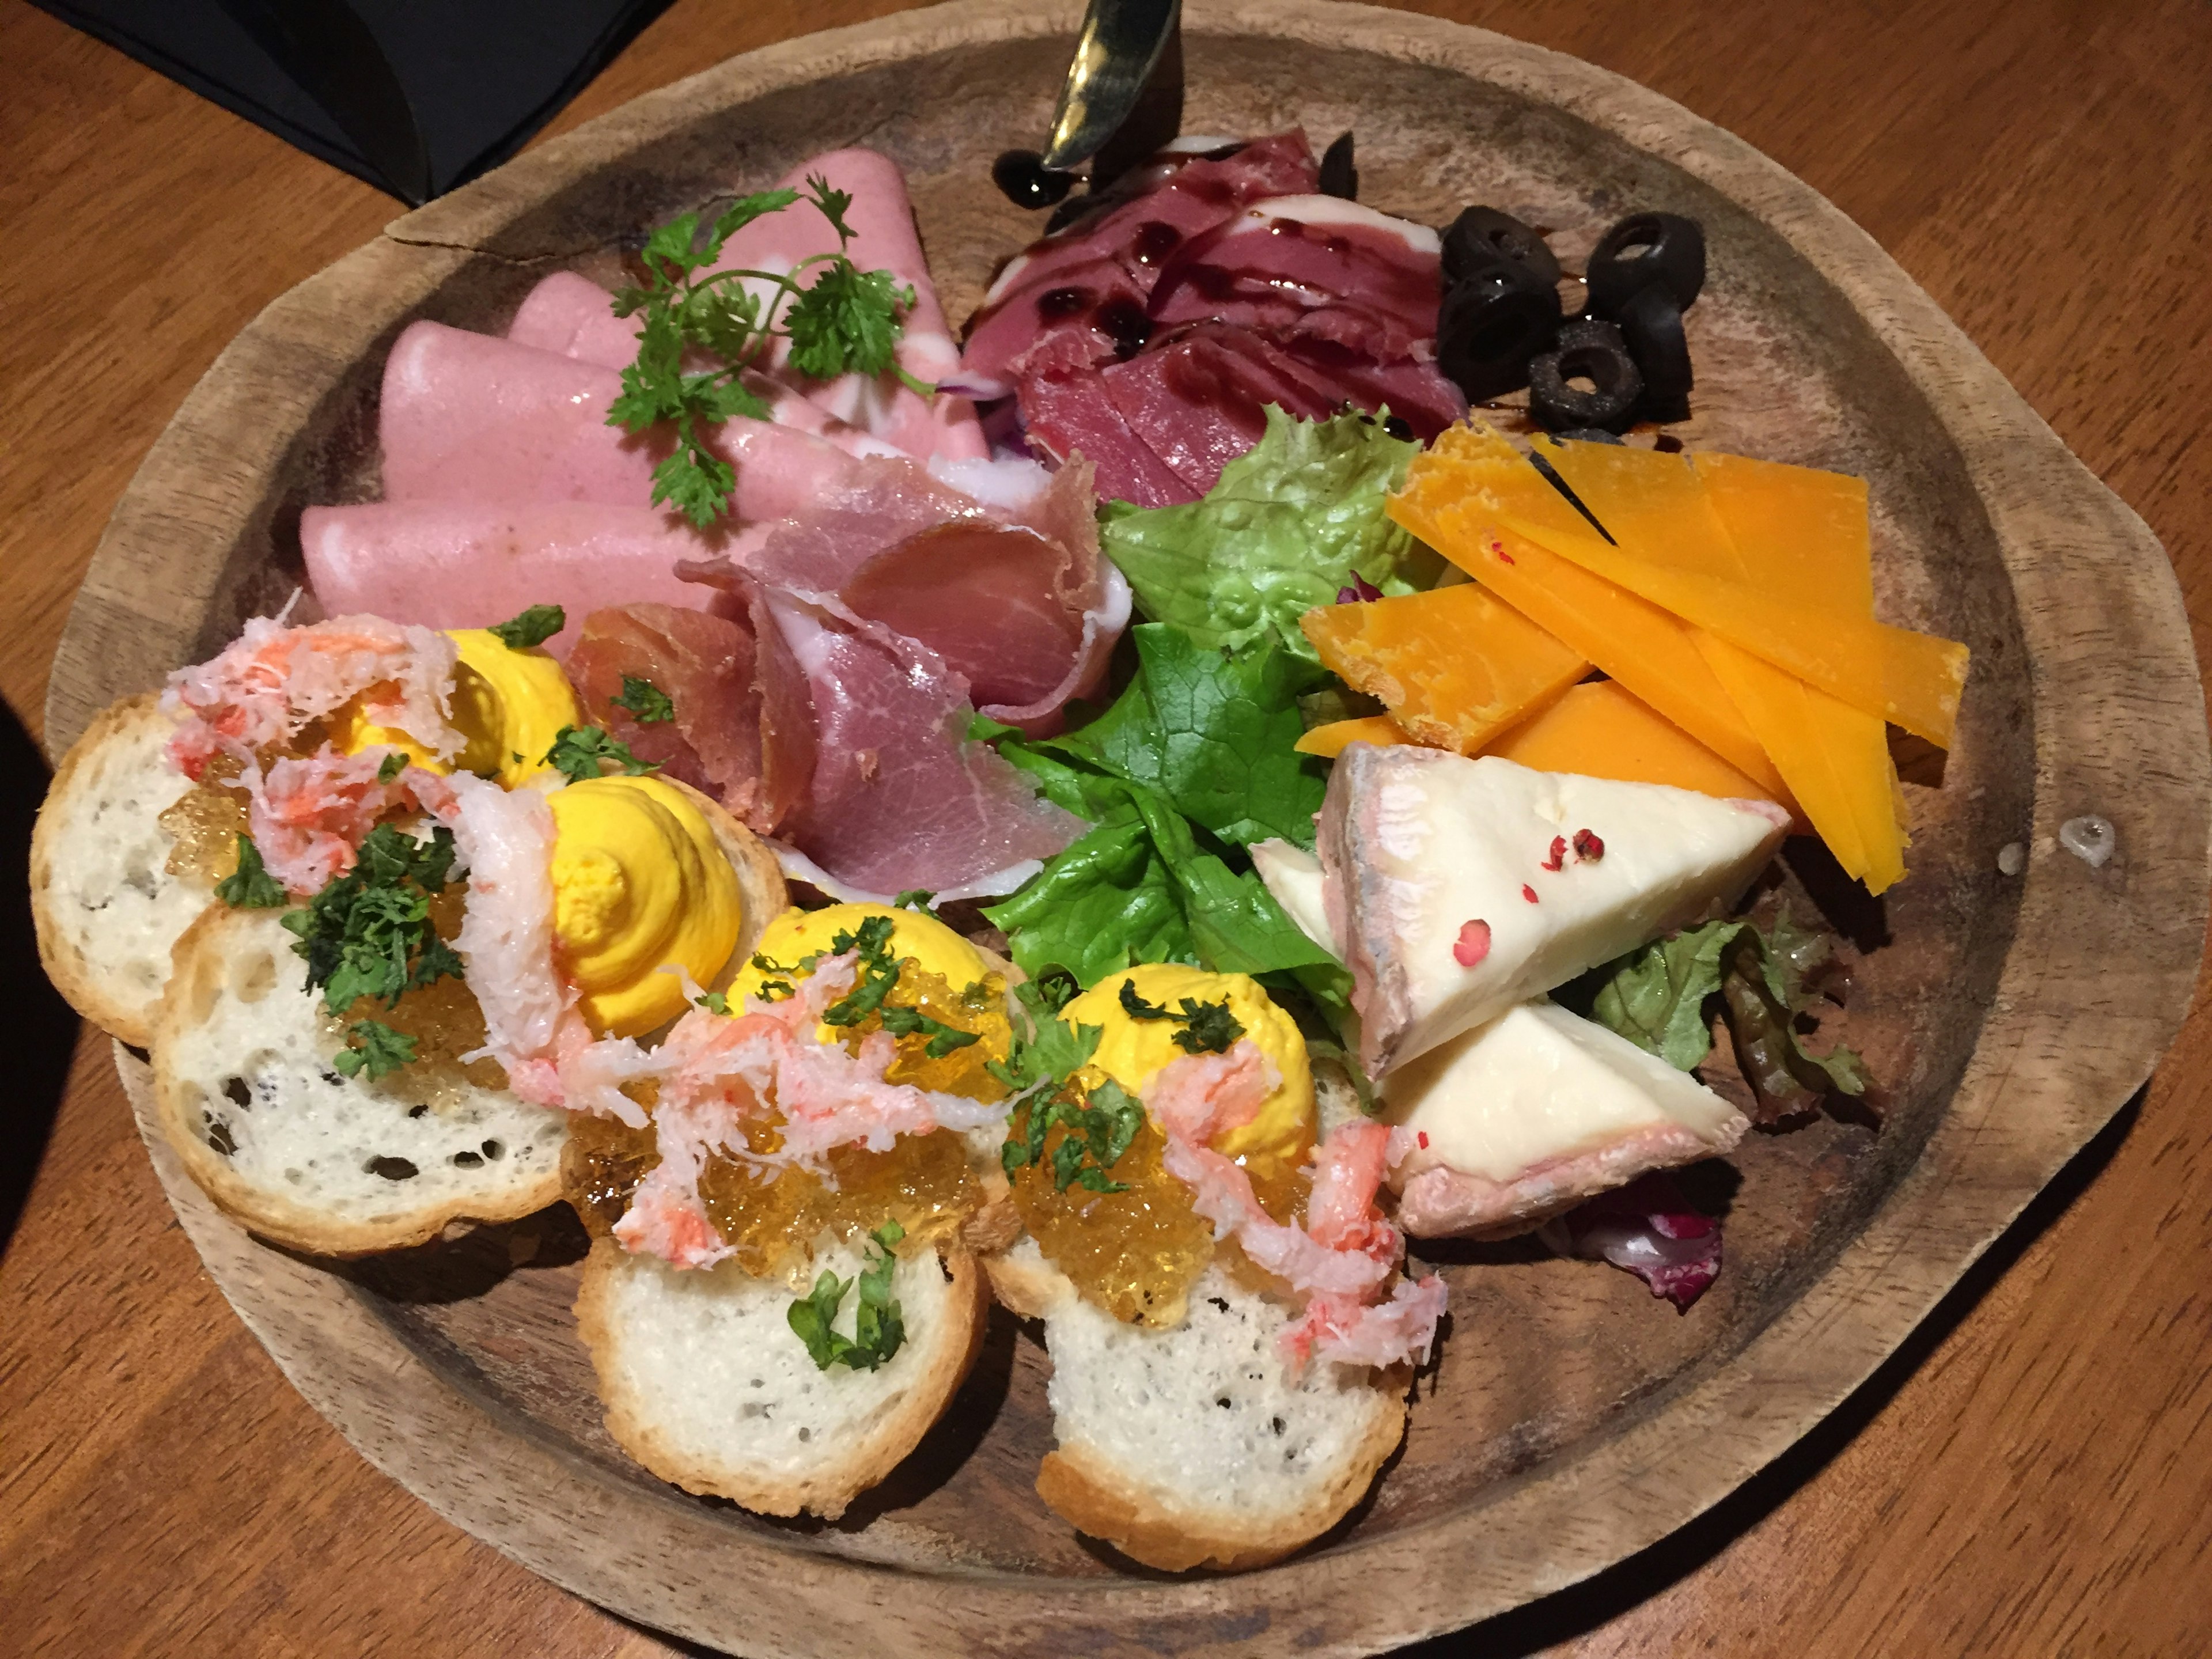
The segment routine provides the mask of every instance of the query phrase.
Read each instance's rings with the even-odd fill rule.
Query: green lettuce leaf
[[[1401,485],[1418,443],[1392,438],[1374,418],[1348,412],[1318,422],[1297,420],[1270,404],[1266,433],[1253,450],[1226,465],[1213,489],[1199,502],[1150,509],[1110,502],[1101,514],[1103,548],[1128,580],[1146,616],[1182,628],[1202,645],[1236,648],[1270,637],[1302,659],[1316,659],[1297,621],[1305,611],[1330,602],[1355,572],[1389,595],[1425,590],[1443,571],[1442,560],[1384,516],[1383,498]]]

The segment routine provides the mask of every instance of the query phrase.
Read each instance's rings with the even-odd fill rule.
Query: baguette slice
[[[195,1180],[224,1211],[272,1242],[309,1253],[346,1257],[423,1243],[454,1220],[511,1220],[557,1200],[566,1117],[524,1103],[506,1091],[464,1085],[455,1100],[431,1106],[406,1068],[374,1084],[331,1069],[338,1039],[276,910],[211,906],[177,945],[174,973],[151,1044],[157,1115],[173,1146]]]
[[[1362,1498],[1404,1436],[1410,1377],[1402,1367],[1379,1371],[1316,1360],[1293,1382],[1275,1346],[1291,1311],[1244,1285],[1216,1261],[1193,1287],[1186,1323],[1164,1332],[1122,1322],[1081,1297],[1025,1238],[992,1267],[1003,1298],[1023,1312],[1040,1307],[1054,1371],[1047,1390],[1059,1444],[1041,1463],[1036,1489],[1054,1512],[1139,1563],[1164,1571],[1251,1569],[1280,1559],[1329,1529]]]
[[[133,1047],[146,1047],[170,968],[172,947],[211,901],[210,887],[165,869],[174,840],[159,825],[159,816],[192,787],[189,781],[167,763],[164,751],[175,724],[157,708],[157,693],[118,701],[96,718],[64,758],[52,780],[33,834],[30,863],[32,906],[41,960],[51,980],[78,1012]]]
[[[787,1320],[793,1293],[783,1281],[750,1277],[729,1262],[705,1270],[681,1270],[603,1238],[592,1245],[575,1307],[581,1335],[593,1358],[610,1433],[651,1472],[695,1493],[722,1497],[763,1514],[838,1518],[856,1495],[882,1480],[917,1444],[960,1388],[980,1348],[988,1304],[986,1278],[965,1249],[901,1256],[892,1281],[907,1338],[891,1360],[874,1371],[817,1368]],[[850,1279],[866,1265],[859,1249],[825,1243],[813,1265]]]

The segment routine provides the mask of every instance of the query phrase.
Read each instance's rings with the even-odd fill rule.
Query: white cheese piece
[[[1695,921],[1736,898],[1768,860],[1787,830],[1787,814],[1770,802],[1724,800],[1669,787],[1537,772],[1495,757],[1471,759],[1426,747],[1352,745],[1336,762],[1319,824],[1328,915],[1341,921],[1342,954],[1355,976],[1354,1003],[1363,1017],[1362,1061],[1373,1078],[1621,953]],[[1577,835],[1596,837],[1589,857],[1574,852]],[[1556,841],[1566,845],[1558,869],[1550,868]]]
[[[1326,918],[1322,866],[1316,856],[1279,838],[1252,843],[1249,848],[1257,875],[1291,921],[1317,945],[1341,957]]]
[[[1423,1170],[1440,1167],[1505,1187],[1541,1168],[1594,1152],[1670,1126],[1687,1130],[1698,1145],[1683,1148],[1697,1157],[1726,1152],[1742,1133],[1746,1121],[1737,1109],[1686,1074],[1603,1027],[1541,999],[1527,1002],[1401,1066],[1381,1086],[1382,1119],[1407,1131],[1391,1181],[1400,1188]]]

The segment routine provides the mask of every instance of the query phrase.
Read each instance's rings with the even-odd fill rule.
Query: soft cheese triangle
[[[1739,1142],[1749,1122],[1739,1110],[1692,1078],[1609,1030],[1539,998],[1397,1067],[1382,1086],[1382,1119],[1406,1130],[1404,1154],[1390,1172],[1391,1185],[1401,1194],[1399,1223],[1417,1236],[1498,1236],[1522,1231],[1588,1196],[1618,1187],[1643,1172],[1726,1153]]]
[[[1787,814],[1770,802],[1720,800],[1681,789],[1534,771],[1494,757],[1474,759],[1420,747],[1353,744],[1337,760],[1320,817],[1318,842],[1329,927],[1354,975],[1363,1063],[1375,1077],[1632,948],[1688,923],[1738,896],[1771,857],[1789,826]],[[1578,836],[1595,855],[1573,851]]]

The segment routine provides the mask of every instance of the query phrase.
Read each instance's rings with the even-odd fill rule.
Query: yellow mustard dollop
[[[1218,1138],[1214,1148],[1230,1158],[1285,1173],[1305,1161],[1315,1139],[1316,1099],[1305,1042],[1294,1021],[1249,975],[1218,974],[1181,964],[1142,964],[1110,976],[1069,1002],[1060,1017],[1069,1024],[1099,1026],[1103,1034],[1091,1066],[1139,1097],[1158,1070],[1187,1052],[1173,1040],[1186,1027],[1177,1020],[1133,1018],[1121,1006],[1121,988],[1127,982],[1144,1002],[1176,1011],[1185,997],[1202,1004],[1228,1001],[1232,1015],[1281,1074],[1282,1083],[1251,1121]]]
[[[931,914],[866,902],[838,903],[812,912],[790,908],[769,923],[755,948],[755,957],[790,967],[805,956],[830,953],[837,934],[855,933],[862,922],[872,917],[888,918],[893,925],[889,946],[893,960],[913,960],[922,971],[939,975],[957,993],[984,978],[991,968],[969,941]],[[764,981],[783,976],[762,969],[751,959],[738,971],[729,995],[734,1007],[741,994],[760,996]],[[837,1034],[823,1024],[817,1026],[817,1036],[824,1043],[837,1041]]]
[[[561,664],[539,648],[513,649],[487,629],[446,629],[459,653],[451,701],[451,720],[468,743],[453,763],[439,760],[407,732],[368,720],[359,698],[343,706],[330,720],[332,744],[349,755],[372,745],[388,744],[405,753],[413,763],[441,774],[458,769],[491,778],[510,789],[546,769],[544,757],[563,726],[580,725],[583,716]]]
[[[605,777],[573,783],[547,796],[557,833],[551,862],[556,949],[564,970],[582,993],[580,1010],[596,1033],[635,1036],[683,1012],[686,1001],[680,979],[663,968],[679,964],[697,983],[708,985],[720,975],[737,944],[743,903],[735,876],[705,817],[675,784],[647,775]]]

